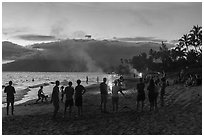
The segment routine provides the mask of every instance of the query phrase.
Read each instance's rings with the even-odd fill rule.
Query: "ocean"
[[[4,92],[5,85],[6,87],[11,79],[16,90],[15,99],[15,105],[23,103],[30,100],[37,99],[37,93],[39,89],[39,88],[42,84],[44,86],[43,91],[45,94],[50,96],[52,92],[52,88],[53,88],[55,84],[53,83],[57,80],[61,81],[60,82],[60,86],[59,87],[68,85],[68,81],[72,81],[74,87],[76,86],[76,82],[79,78],[82,82],[82,85],[86,87],[87,86],[91,86],[91,85],[100,83],[104,77],[106,77],[109,85],[110,87],[114,79],[118,78],[118,76],[117,75],[102,73],[82,72],[2,72],[2,107],[6,107],[6,95]],[[86,82],[87,78],[88,76],[88,83]],[[98,80],[97,82],[97,78],[98,76]]]

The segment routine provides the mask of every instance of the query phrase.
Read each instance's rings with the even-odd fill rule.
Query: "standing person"
[[[154,110],[155,105],[155,101],[156,103],[155,98],[156,97],[155,90],[155,84],[153,78],[151,78],[148,86],[147,89],[149,91],[148,94],[150,105],[150,112],[153,108]]]
[[[59,109],[59,88],[60,82],[58,80],[54,83],[56,83],[55,88],[54,86],[51,99],[51,103],[53,103],[54,108],[53,119],[55,119]]]
[[[83,98],[82,97],[85,92],[86,92],[86,88],[85,90],[84,86],[80,85],[81,81],[82,80],[77,80],[77,86],[75,88],[75,104],[78,108],[78,116],[82,115],[82,108]]]
[[[12,85],[12,81],[9,81],[9,85],[5,87],[4,93],[7,93],[7,115],[9,115],[9,106],[11,102],[11,113],[13,116],[14,106],[14,94],[16,93],[15,89]]]
[[[144,92],[145,85],[142,78],[140,78],[140,83],[137,84],[137,92],[138,90],[137,99],[137,109],[138,111],[140,102],[142,102],[142,111],[143,111],[145,96],[145,90]]]
[[[88,76],[86,76],[86,84],[88,84],[88,83],[89,79],[88,81]]]
[[[166,78],[164,76],[161,80],[162,82],[161,86],[160,99],[161,106],[164,106],[164,98],[166,85]]]
[[[97,75],[97,83],[99,83],[99,77]]]
[[[64,86],[61,86],[60,90],[61,88],[61,102],[63,102],[64,94]]]
[[[101,105],[100,103],[101,112],[107,112],[106,107],[107,100],[108,94],[108,87],[106,83],[107,79],[105,78],[103,78],[103,81],[100,85],[101,99]]]
[[[70,85],[65,88],[65,92],[64,92],[66,96],[65,106],[64,111],[64,117],[66,116],[66,112],[68,106],[69,108],[69,116],[71,116],[72,108],[72,107],[74,103],[73,101],[74,89],[72,86],[72,82],[71,81],[67,84]]]
[[[124,97],[124,94],[118,85],[118,81],[116,79],[114,82],[115,85],[112,87],[112,98],[113,112],[116,110],[117,113],[118,111],[118,107],[119,97],[118,92],[120,92]]]

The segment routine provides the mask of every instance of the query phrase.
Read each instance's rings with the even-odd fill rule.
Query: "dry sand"
[[[44,103],[34,104],[35,100],[25,103],[21,105],[15,106],[15,116],[6,116],[6,108],[2,109],[3,124],[2,122],[2,134],[5,135],[28,134],[26,135],[37,134],[56,134],[60,135],[67,134],[81,134],[98,135],[123,134],[127,135],[130,134],[155,135],[159,134],[166,135],[191,134],[202,135],[202,86],[186,88],[182,85],[167,86],[165,101],[166,103],[165,107],[159,107],[158,111],[149,112],[149,108],[148,97],[145,101],[145,108],[144,112],[136,112],[136,94],[134,90],[130,89],[125,92],[127,99],[120,95],[119,104],[119,113],[112,113],[111,99],[111,95],[109,96],[108,103],[108,109],[109,113],[101,113],[99,108],[100,98],[99,90],[97,86],[88,89],[88,92],[84,95],[83,116],[78,118],[74,116],[77,114],[77,108],[73,107],[73,115],[70,119],[68,116],[64,120],[63,115],[64,104],[61,102],[59,113],[56,120],[51,120],[53,109],[52,103]]]

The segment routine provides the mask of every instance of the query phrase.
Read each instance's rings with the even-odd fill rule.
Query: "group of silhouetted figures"
[[[82,97],[83,95],[86,91],[85,87],[81,85],[81,80],[77,80],[77,87],[76,85],[75,90],[72,86],[72,82],[70,81],[64,91],[63,92],[63,87],[62,90],[62,95],[64,95],[66,96],[66,98],[64,112],[64,118],[66,115],[66,111],[69,106],[69,114],[71,117],[72,108],[75,102],[75,106],[77,106],[78,110],[78,116],[80,116],[82,115],[82,111],[83,97]],[[53,90],[51,98],[51,103],[53,104],[54,108],[53,118],[55,118],[58,112],[59,108],[60,99],[59,98],[59,88],[60,82],[58,81],[56,81],[55,86],[53,89]],[[62,96],[61,101],[63,101],[63,96]],[[74,95],[74,99],[73,97]],[[74,100],[75,98],[75,101]]]
[[[151,78],[147,87],[148,92],[148,96],[150,107],[150,111],[152,110],[156,110],[157,108],[157,101],[160,93],[160,100],[161,106],[164,106],[164,101],[165,89],[167,85],[166,82],[166,78],[164,77],[160,78],[162,79],[157,78],[155,81],[153,78]],[[140,78],[140,82],[137,85],[138,96],[137,97],[137,111],[139,108],[140,101],[142,104],[142,110],[143,112],[144,102],[146,97],[145,94],[145,83],[144,83],[142,78]]]
[[[69,108],[69,116],[71,116],[72,111],[72,107],[75,105],[78,109],[78,116],[82,116],[83,95],[86,91],[85,87],[81,85],[81,80],[77,80],[77,86],[74,88],[71,81],[68,82],[68,86],[64,88],[62,85],[61,90],[61,102],[63,102],[64,94],[66,98],[64,105],[64,118],[66,115],[67,108]],[[166,78],[164,77],[160,79],[162,80],[155,80],[151,78],[147,87],[148,92],[148,96],[150,104],[150,110],[155,109],[157,109],[157,99],[160,93],[161,106],[165,105],[164,104],[164,99],[166,84]],[[113,112],[118,112],[119,97],[119,93],[120,93],[124,96],[126,95],[121,91],[123,90],[122,85],[123,81],[124,81],[122,77],[119,77],[121,78],[115,80],[111,90],[112,92],[111,97],[112,95],[112,108]],[[107,84],[106,85],[107,79],[103,77],[103,81],[100,85],[101,101],[100,106],[101,112],[106,113],[107,113],[107,109],[106,107],[108,102],[108,98],[109,94],[108,95],[109,88]],[[54,108],[53,119],[55,119],[57,114],[59,110],[60,102],[60,87],[59,89],[60,82],[56,80],[54,88],[53,89],[51,97],[51,103],[53,104]],[[7,93],[7,116],[9,113],[9,106],[11,103],[12,110],[12,114],[13,116],[14,104],[14,97],[15,89],[12,85],[12,81],[9,81],[9,85],[5,88],[4,92]],[[144,102],[146,97],[145,92],[145,83],[144,83],[142,78],[140,78],[140,82],[137,85],[137,92],[138,90],[137,99],[137,110],[139,109],[140,101],[142,104],[142,110],[143,112]],[[43,92],[43,86],[41,86],[38,92],[38,99],[35,101],[37,102],[41,99],[42,102],[44,98],[47,102],[48,95],[47,97]]]

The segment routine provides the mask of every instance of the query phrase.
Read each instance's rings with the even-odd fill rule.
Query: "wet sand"
[[[158,111],[149,111],[149,106],[148,99],[146,96],[144,112],[136,112],[136,92],[133,88],[126,91],[126,98],[120,95],[119,104],[119,113],[112,113],[111,99],[111,95],[109,95],[108,102],[108,109],[109,113],[101,113],[99,107],[100,101],[100,97],[98,85],[96,85],[87,89],[87,92],[83,98],[84,103],[83,108],[83,117],[74,117],[77,113],[77,108],[73,107],[73,115],[70,119],[68,115],[64,120],[63,115],[64,104],[61,102],[59,113],[56,120],[51,120],[53,109],[52,103],[44,103],[34,104],[35,100],[30,101],[15,107],[14,116],[6,116],[6,109],[2,107],[2,135],[13,135],[22,134],[31,135],[35,134],[39,135],[54,134],[62,135],[66,134],[91,135],[119,135],[117,134],[134,135],[140,134],[143,135],[152,135],[150,134],[159,135],[188,135],[193,134],[198,135],[202,135],[202,86],[187,88],[181,85],[168,86],[166,90],[165,107],[159,107]]]

